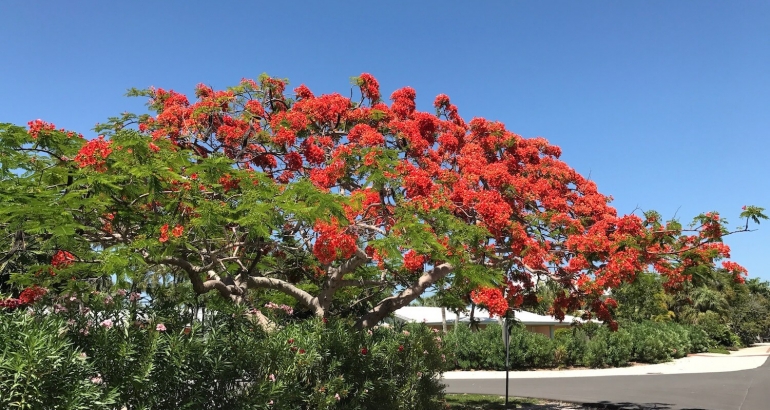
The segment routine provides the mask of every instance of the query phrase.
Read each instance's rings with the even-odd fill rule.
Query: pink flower
[[[106,319],[100,323],[101,326],[107,329],[109,329],[113,327],[113,321],[110,319]]]
[[[101,377],[97,376],[90,379],[90,381],[94,384],[102,384],[103,381]]]
[[[162,323],[160,323],[156,325],[156,331],[162,332],[167,330],[164,324]]]
[[[126,290],[122,289],[118,289],[116,292],[117,295],[122,296],[120,297],[126,296],[127,293]]]
[[[276,378],[274,374],[270,374],[269,377],[269,379],[271,382],[275,382],[276,380]]]
[[[341,398],[337,392],[335,395],[336,396],[334,396],[337,401],[340,401],[341,399]]]
[[[133,302],[139,300],[140,298],[140,294],[136,292],[131,292],[131,294],[129,296],[129,301]]]
[[[265,303],[265,307],[272,310],[280,310],[284,311],[287,315],[292,315],[293,313],[293,308],[287,305],[283,304],[278,305],[272,302]]]

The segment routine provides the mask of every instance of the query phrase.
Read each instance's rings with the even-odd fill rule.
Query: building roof
[[[441,325],[441,307],[406,306],[395,311],[394,315],[396,319],[404,322],[421,323],[425,323],[428,325]],[[524,325],[568,325],[574,321],[580,322],[584,322],[582,319],[571,316],[565,316],[564,322],[549,316],[541,315],[524,311],[516,311],[514,317]],[[489,316],[489,312],[483,309],[476,307],[474,317],[481,324],[485,324],[498,323],[498,319]],[[446,321],[448,325],[454,325],[456,320],[456,314],[448,310],[446,312]],[[469,313],[464,313],[460,315],[460,323],[469,323],[470,319]]]

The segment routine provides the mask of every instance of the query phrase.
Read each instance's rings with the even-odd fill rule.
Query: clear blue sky
[[[678,1],[552,1],[548,2],[486,1],[291,2],[131,1],[0,1],[0,121],[21,124],[38,117],[71,129],[84,131],[122,111],[142,111],[143,101],[122,97],[127,88],[153,85],[189,93],[199,81],[221,88],[264,72],[308,85],[315,93],[350,90],[349,77],[368,71],[379,79],[385,95],[407,84],[417,90],[419,107],[427,110],[436,94],[447,93],[465,118],[480,116],[504,122],[509,129],[527,137],[542,136],[563,148],[563,159],[596,182],[603,193],[613,195],[619,212],[628,214],[636,208],[657,210],[667,217],[678,215],[683,222],[702,211],[716,210],[735,224],[742,204],[770,207],[770,1]],[[728,237],[734,260],[749,268],[750,275],[770,280],[770,222],[756,232]]]

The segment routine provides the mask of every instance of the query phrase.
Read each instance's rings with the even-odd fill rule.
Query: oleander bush
[[[311,319],[296,321],[276,319],[267,331],[250,314],[231,305],[229,309],[208,310],[201,320],[185,310],[165,309],[135,300],[136,296],[115,294],[58,300],[55,305],[14,312],[0,312],[0,341],[3,353],[0,357],[0,408],[46,409],[53,408],[167,409],[172,408],[207,409],[443,409],[440,374],[446,364],[441,335],[422,325],[356,330],[351,321]]]
[[[35,317],[22,312],[4,314],[0,313],[0,408],[24,410],[31,409],[109,409],[114,402],[114,391],[101,383],[94,365],[63,335],[66,331],[66,323],[58,317]]]

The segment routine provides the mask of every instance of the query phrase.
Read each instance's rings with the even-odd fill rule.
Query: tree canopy
[[[720,238],[766,218],[762,208],[748,206],[741,215],[747,223],[732,232],[716,212],[700,214],[688,228],[673,220],[665,223],[656,212],[620,216],[594,184],[559,159],[561,150],[542,138],[522,138],[500,123],[480,118],[465,121],[445,94],[434,98],[434,113],[416,110],[415,91],[407,86],[392,93],[386,105],[374,77],[366,73],[354,79],[350,98],[337,93],[315,96],[304,84],[287,93],[287,81],[263,75],[222,91],[198,84],[193,101],[178,92],[156,88],[128,92],[149,99],[147,114],[124,114],[96,127],[101,136],[90,140],[37,119],[25,127],[0,124],[0,184],[1,274],[15,284],[79,289],[100,276],[130,283],[148,275],[184,275],[197,295],[215,292],[236,303],[257,303],[249,290],[273,290],[291,298],[297,308],[313,315],[354,314],[360,327],[370,327],[435,285],[441,293],[485,304],[494,315],[538,301],[537,286],[545,281],[557,285],[551,312],[557,317],[579,308],[610,322],[615,302],[605,294],[650,267],[664,278],[664,286],[674,288],[689,280],[698,270],[730,255]],[[739,282],[747,271],[732,261],[722,265]]]

